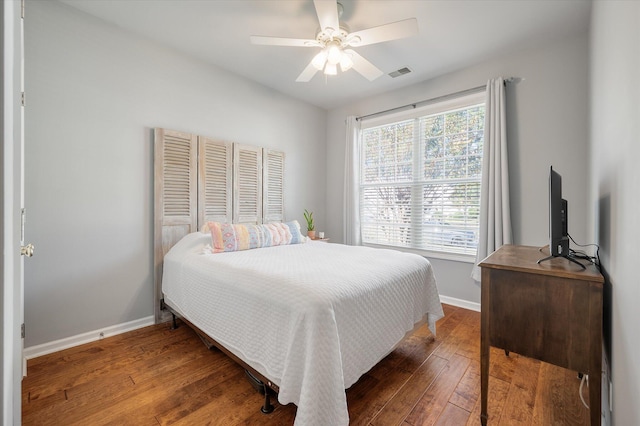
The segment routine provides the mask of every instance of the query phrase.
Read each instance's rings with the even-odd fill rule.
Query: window
[[[363,243],[423,250],[453,258],[467,258],[475,255],[478,243],[481,174],[484,128],[484,92],[431,105],[420,109],[365,121],[361,130],[360,206]]]

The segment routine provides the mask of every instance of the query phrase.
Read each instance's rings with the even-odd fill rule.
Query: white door
[[[2,153],[0,157],[2,168],[0,182],[2,189],[1,214],[2,224],[1,245],[3,256],[1,268],[2,280],[2,292],[0,296],[2,321],[2,336],[1,355],[2,359],[1,422],[5,425],[19,425],[21,421],[21,382],[23,374],[23,350],[22,328],[24,315],[23,302],[23,256],[21,255],[23,243],[23,135],[22,80],[23,51],[22,6],[20,0],[5,0],[1,12],[2,28],[2,39],[1,56],[3,60],[3,84],[1,92],[2,112],[1,124],[2,138]]]

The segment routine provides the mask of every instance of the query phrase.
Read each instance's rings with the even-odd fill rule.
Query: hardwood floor
[[[194,333],[184,325],[173,331],[164,323],[37,358],[28,361],[28,376],[23,380],[23,425],[156,425],[160,424],[197,425],[211,424],[220,425],[292,425],[297,407],[291,404],[282,406],[275,402],[276,410],[268,416],[259,412],[263,399],[246,380],[242,369],[218,350],[209,351]],[[480,425],[480,368],[479,363],[480,313],[445,305],[445,317],[438,322],[436,340],[424,326],[360,379],[347,393],[351,425]],[[503,351],[492,348],[490,372],[489,403],[489,425],[588,425],[588,410],[582,405],[578,394],[580,382],[574,372],[514,354],[506,357]]]

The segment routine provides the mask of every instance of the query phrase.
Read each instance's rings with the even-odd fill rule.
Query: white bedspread
[[[208,234],[194,233],[187,236],[172,248],[164,258],[163,292],[167,301],[198,327],[280,387],[278,399],[281,404],[294,403],[298,406],[295,425],[347,425],[349,421],[345,391],[392,350],[415,325],[426,317],[430,329],[435,335],[435,323],[443,314],[431,265],[421,256],[394,251],[316,242],[218,254],[204,254],[203,247],[211,242]]]

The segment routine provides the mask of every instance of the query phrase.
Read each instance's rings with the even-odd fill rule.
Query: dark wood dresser
[[[600,425],[601,393],[603,277],[594,265],[588,265],[585,270],[563,258],[556,258],[537,264],[538,260],[547,256],[549,251],[543,252],[536,247],[504,245],[480,263],[482,270],[481,293],[481,422],[485,426],[488,418],[487,407],[490,345],[496,347],[589,375],[589,401],[591,425]]]

